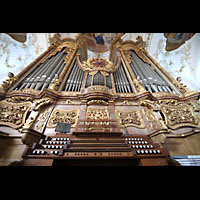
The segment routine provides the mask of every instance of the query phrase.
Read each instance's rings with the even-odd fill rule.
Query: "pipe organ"
[[[117,162],[126,164],[130,162],[134,165],[170,165],[170,155],[184,153],[179,151],[174,153],[174,146],[170,146],[171,140],[180,139],[189,139],[185,148],[185,154],[189,154],[196,143],[192,141],[189,149],[191,138],[199,138],[200,120],[200,114],[199,93],[190,90],[180,82],[175,79],[158,64],[148,53],[144,47],[142,38],[137,38],[137,42],[129,41],[123,41],[119,38],[114,39],[110,47],[110,59],[99,56],[87,58],[87,46],[81,34],[76,39],[68,38],[57,38],[47,51],[16,76],[10,75],[0,86],[0,132],[16,131],[21,135],[23,144],[27,147],[23,155],[25,162],[31,165],[39,165],[38,159],[45,164],[48,159],[60,159],[59,163],[62,164],[62,160],[80,160],[84,158],[87,162],[109,163],[116,164],[115,159],[120,158]],[[55,156],[49,151],[47,142],[55,142],[56,138],[67,140],[65,145],[61,145],[62,152],[56,150],[59,155]],[[59,132],[56,128],[59,122],[71,128],[66,133]],[[146,144],[134,142],[146,142],[156,148],[148,150]],[[195,147],[194,154],[199,152],[199,148]],[[141,141],[134,140],[141,137]],[[47,152],[47,154],[40,154],[40,152]],[[179,141],[177,144],[184,144]]]

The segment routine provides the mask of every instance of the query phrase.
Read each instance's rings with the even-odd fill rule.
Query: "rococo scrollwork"
[[[31,108],[31,102],[15,103],[8,102],[4,101],[1,101],[0,104],[0,125],[4,125],[9,126],[13,128],[17,129],[21,127],[22,127],[25,122],[26,117],[28,113]]]
[[[79,110],[78,109],[76,110],[67,110],[55,109],[52,113],[48,121],[47,126],[49,128],[55,128],[58,122],[62,123],[66,123],[71,124],[71,127],[75,127],[79,114]]]
[[[145,128],[145,124],[140,111],[138,110],[136,110],[129,112],[122,111],[116,110],[116,118],[119,120],[121,127],[134,127],[141,128],[141,129]]]
[[[171,129],[175,129],[186,126],[193,127],[198,127],[199,121],[198,117],[194,112],[192,108],[186,104],[179,106],[161,106],[161,111],[163,114],[165,118],[167,126],[171,128]]]
[[[19,78],[15,77],[14,76],[11,72],[12,75],[7,76],[10,77],[4,81],[2,82],[4,83],[0,84],[0,91],[4,92],[8,91],[11,86],[15,83],[16,83],[18,79]]]

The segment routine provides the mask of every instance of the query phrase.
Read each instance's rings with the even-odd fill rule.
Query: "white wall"
[[[27,36],[27,40],[25,43],[21,43],[13,39],[9,36],[7,34],[1,33],[0,34],[0,83],[2,83],[2,81],[6,80],[8,72],[12,72],[16,75],[23,69],[27,66],[47,49],[49,44],[48,39],[51,36],[46,33],[28,33]]]
[[[149,50],[149,54],[163,67],[175,78],[179,76],[182,77],[182,82],[188,86],[191,90],[199,91],[200,89],[200,81],[198,77],[200,72],[200,34],[196,33],[191,39],[187,41],[181,46],[177,49],[169,52],[165,50],[165,46],[166,38],[165,38],[163,33],[154,33],[152,37]]]

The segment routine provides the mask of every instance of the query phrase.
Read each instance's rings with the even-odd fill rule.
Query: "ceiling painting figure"
[[[82,33],[83,38],[85,38],[87,43],[88,47],[89,50],[94,52],[97,53],[104,53],[110,50],[110,47],[112,42],[117,36],[120,37],[126,33]]]
[[[166,43],[165,50],[167,51],[171,51],[177,49],[182,45],[186,42],[185,41],[189,40],[195,33],[164,33],[164,36],[167,38]]]
[[[17,41],[22,43],[26,42],[27,38],[27,33],[5,33],[8,35],[13,39]]]

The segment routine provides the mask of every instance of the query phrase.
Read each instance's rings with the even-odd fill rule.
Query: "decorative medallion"
[[[94,58],[88,59],[85,63],[85,60],[82,65],[82,66],[84,69],[84,71],[100,71],[102,70],[108,72],[112,72],[116,70],[116,69],[112,62],[103,57],[92,57]]]
[[[192,107],[188,106],[190,105],[184,104],[186,105],[176,106],[161,106],[161,112],[162,112],[164,116],[166,121],[166,125],[171,128],[174,129],[180,128],[186,126],[198,127],[198,123],[199,123],[198,117],[193,111]]]
[[[142,118],[141,112],[139,110],[135,111],[128,112],[122,111],[120,111],[116,110],[116,117],[120,122],[121,127],[133,127],[131,126],[139,128],[145,128],[145,126],[144,122]]]
[[[87,110],[86,115],[86,119],[93,120],[102,120],[102,122],[86,122],[87,127],[90,126],[92,126],[88,128],[88,131],[90,131],[94,129],[99,129],[108,130],[105,128],[101,126],[105,125],[109,125],[109,122],[103,121],[104,120],[109,120],[109,113],[107,109],[107,107],[101,108],[90,108],[90,106]],[[94,125],[100,125],[100,127],[91,127]]]
[[[16,129],[22,127],[24,123],[29,110],[31,109],[31,107],[32,103],[30,102],[17,103],[13,103],[2,101],[0,103],[0,125],[6,125]]]
[[[47,128],[55,128],[58,122],[71,124],[71,127],[75,127],[79,114],[79,110],[65,110],[55,109],[52,113],[47,124]]]

